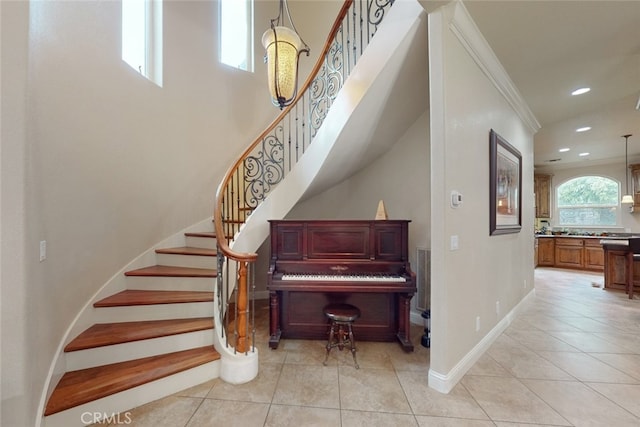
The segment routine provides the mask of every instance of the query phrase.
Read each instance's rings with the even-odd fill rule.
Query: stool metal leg
[[[340,351],[342,351],[344,347],[346,334],[344,330],[344,325],[341,323],[339,323],[337,338],[338,338],[337,345]]]
[[[328,341],[326,347],[326,353],[324,363],[322,364],[326,366],[329,356],[331,350],[333,346],[332,344],[335,330],[334,329],[335,326],[333,322],[331,324]]]
[[[357,369],[359,369],[359,366],[356,359],[356,350],[353,332],[352,331],[352,326],[350,322],[348,325],[349,336],[350,348],[353,358],[356,370]]]

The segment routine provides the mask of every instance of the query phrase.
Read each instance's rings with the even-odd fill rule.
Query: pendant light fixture
[[[265,56],[268,72],[268,84],[273,103],[281,109],[291,104],[297,94],[297,84],[298,62],[300,54],[305,51],[309,55],[310,49],[299,35],[291,18],[286,0],[280,0],[278,16],[271,20],[270,29],[266,30],[262,37],[262,43],[266,50]],[[285,17],[289,21],[291,28],[285,26]]]
[[[622,197],[621,204],[633,204],[634,200],[633,196],[629,193],[628,172],[628,138],[633,135],[631,134],[621,136],[625,139],[625,167],[626,189],[626,194]]]

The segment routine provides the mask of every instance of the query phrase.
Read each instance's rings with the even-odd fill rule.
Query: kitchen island
[[[620,239],[622,238],[602,240],[602,244],[604,252],[604,285],[605,289],[622,290],[628,293],[631,300],[634,294],[640,291],[640,262],[635,262],[634,259],[640,260],[640,236],[632,236],[625,239]]]

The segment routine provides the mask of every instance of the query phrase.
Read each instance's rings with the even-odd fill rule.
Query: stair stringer
[[[235,238],[231,246],[235,252],[255,252],[269,235],[269,219],[282,219],[301,200],[319,193],[342,181],[388,150],[395,143],[395,139],[381,141],[365,133],[381,116],[390,97],[398,95],[394,90],[402,73],[402,67],[416,44],[416,39],[422,37],[424,42],[417,45],[426,47],[426,13],[418,1],[396,1],[336,98],[310,146],[290,172],[252,213]]]
[[[115,424],[131,424],[129,410],[188,388],[219,377],[220,367],[220,361],[216,360],[130,389],[44,417],[41,425],[47,427],[69,427],[93,424],[102,419],[115,419]]]
[[[212,229],[212,221],[209,217],[180,231],[156,244],[138,256],[116,273],[102,286],[95,293],[80,310],[63,335],[50,365],[48,375],[43,388],[37,412],[43,415],[46,404],[56,385],[64,373],[78,362],[68,362],[64,348],[73,338],[93,324],[99,322],[134,320],[140,319],[123,319],[122,314],[119,310],[111,310],[110,317],[104,317],[103,311],[98,311],[93,304],[103,298],[129,288],[125,272],[154,264],[156,259],[155,249],[181,245],[186,243],[185,233]],[[138,386],[133,391],[121,392],[116,396],[104,398],[81,406],[86,410],[104,411],[108,408],[120,412],[164,396],[155,397],[162,389],[166,395],[220,376],[220,359],[155,382],[151,385]],[[73,408],[62,412],[37,419],[36,426],[67,426],[78,425],[79,416],[84,412]],[[145,397],[154,397],[153,399],[144,401]],[[175,384],[171,382],[171,378],[176,378]],[[203,314],[196,312],[193,317]],[[147,392],[149,386],[151,391]]]

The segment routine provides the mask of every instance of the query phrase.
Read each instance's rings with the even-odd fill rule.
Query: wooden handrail
[[[241,262],[256,262],[257,253],[241,252],[233,251],[229,246],[228,237],[223,226],[223,203],[225,195],[225,190],[236,172],[250,153],[261,143],[266,136],[270,134],[295,106],[312,84],[322,66],[336,35],[339,30],[346,15],[354,0],[345,0],[345,1],[333,25],[322,50],[314,67],[299,91],[295,100],[280,113],[275,119],[243,152],[227,171],[216,192],[216,199],[213,218],[218,248],[226,257]]]
[[[233,342],[229,343],[231,332],[226,330],[227,342],[238,352],[247,353],[254,343],[249,335],[249,324],[253,322],[254,310],[249,307],[249,289],[255,286],[253,277],[257,253],[233,251],[230,247],[230,242],[246,221],[248,213],[257,207],[299,159],[321,125],[335,97],[382,20],[386,10],[395,0],[345,0],[328,35],[323,48],[312,70],[292,103],[281,111],[275,119],[242,153],[226,172],[217,190],[213,216],[218,250],[218,302],[222,334],[233,318]],[[228,307],[235,307],[235,313],[228,313]],[[235,303],[230,302],[230,295],[235,295]]]

